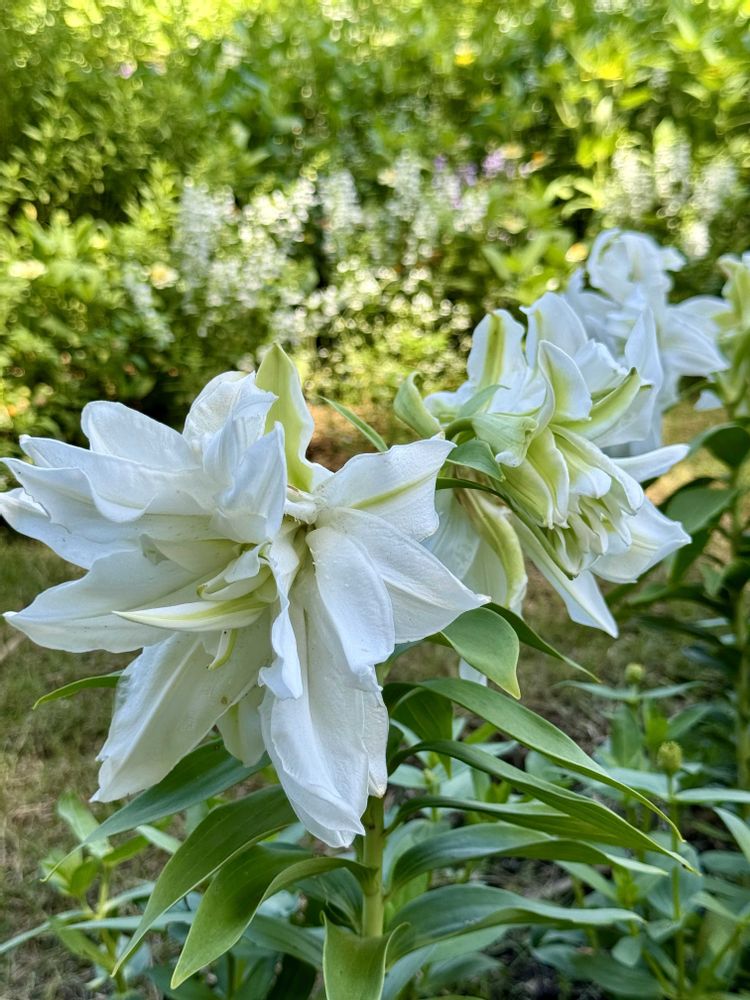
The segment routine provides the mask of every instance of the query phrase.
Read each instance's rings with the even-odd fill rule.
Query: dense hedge
[[[453,349],[485,307],[523,302],[561,281],[584,255],[587,240],[606,224],[635,225],[681,247],[691,260],[681,279],[689,291],[710,291],[715,257],[750,245],[746,76],[750,48],[747,4],[734,0],[703,2],[474,2],[263,0],[164,3],[105,0],[8,0],[0,9],[0,318],[1,328],[0,432],[11,438],[24,431],[71,435],[80,405],[92,397],[117,397],[173,421],[206,376],[234,364],[252,365],[258,349],[274,335],[292,343],[313,387],[357,401],[368,389],[373,366],[393,386],[406,366],[426,365],[428,377],[451,374]]]

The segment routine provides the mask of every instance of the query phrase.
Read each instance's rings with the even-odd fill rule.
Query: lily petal
[[[99,801],[112,801],[155,784],[204,738],[213,726],[256,682],[259,666],[271,656],[267,640],[268,626],[267,620],[240,635],[231,659],[215,671],[207,669],[210,658],[199,638],[185,635],[174,636],[144,651],[126,670],[118,683],[115,709],[108,737],[99,755],[102,764],[99,775],[99,789],[94,798]]]
[[[338,633],[331,622],[313,581],[308,578],[300,584],[301,603],[293,605],[293,623],[301,655],[303,674],[303,694],[298,698],[277,699],[268,689],[260,709],[265,745],[296,814],[311,833],[332,847],[348,847],[356,835],[364,833],[361,818],[371,789],[382,788],[388,725],[387,713],[378,689],[365,691],[353,684],[346,656],[340,645]]]
[[[354,457],[320,487],[319,495],[327,507],[359,509],[379,516],[401,531],[415,539],[420,540],[434,533],[438,526],[438,516],[435,509],[435,483],[438,472],[454,445],[438,438],[391,447],[387,452],[379,454],[362,454]]]
[[[338,637],[338,645],[352,674],[368,689],[375,683],[374,667],[390,655],[395,645],[394,614],[388,592],[374,565],[369,550],[347,535],[326,526],[321,526],[308,534],[307,541],[315,568],[314,576],[321,606],[325,608],[327,618]]]
[[[394,643],[412,641],[441,630],[462,613],[485,604],[488,598],[475,594],[462,584],[435,555],[388,523],[365,512],[353,510],[335,510],[320,521],[331,526],[328,530],[337,540],[335,545],[352,538],[359,545],[387,592],[395,626]],[[344,592],[351,594],[352,581],[348,578]],[[392,646],[381,660],[392,653]]]
[[[32,604],[22,611],[6,613],[6,620],[40,645],[75,652],[103,649],[112,652],[128,651],[164,641],[163,630],[124,620],[112,610],[159,602],[178,603],[195,593],[196,578],[193,573],[165,560],[155,564],[139,551],[117,551],[96,561],[84,577],[49,589],[38,596]]]
[[[569,577],[563,572],[536,535],[517,518],[512,521],[524,551],[561,597],[572,620],[579,623],[601,629],[614,637],[618,635],[617,625],[600,592],[593,576],[590,572],[583,572],[574,578]]]
[[[650,500],[646,499],[636,515],[628,521],[631,538],[631,542],[626,551],[616,555],[599,557],[593,566],[593,572],[604,579],[614,582],[627,583],[634,582],[642,574],[679,548],[690,542],[690,537],[678,522],[669,519],[658,510]]]

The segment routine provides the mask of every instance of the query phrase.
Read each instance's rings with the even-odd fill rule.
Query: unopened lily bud
[[[635,662],[630,662],[625,668],[625,683],[631,686],[640,686],[642,683],[645,676],[645,669],[642,664]]]
[[[683,762],[683,754],[680,744],[675,741],[666,741],[658,748],[656,764],[659,769],[668,775],[674,775],[682,768]]]

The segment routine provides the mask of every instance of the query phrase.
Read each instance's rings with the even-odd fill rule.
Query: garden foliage
[[[173,423],[209,377],[231,366],[253,364],[264,345],[280,337],[303,363],[309,388],[356,402],[373,394],[383,403],[406,370],[420,366],[429,388],[460,377],[452,358],[484,311],[533,299],[559,287],[597,232],[610,223],[646,229],[683,249],[689,259],[679,289],[715,291],[713,263],[720,254],[747,246],[746,9],[742,3],[546,4],[301,3],[123,4],[97,0],[9,1],[0,13],[0,321],[3,325],[0,430],[11,441],[24,432],[75,434],[75,412],[87,399],[117,398]]]

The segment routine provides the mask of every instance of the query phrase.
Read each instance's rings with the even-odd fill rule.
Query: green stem
[[[736,734],[737,776],[738,787],[744,790],[750,789],[750,641],[748,615],[745,599],[745,588],[732,595],[732,612],[736,646],[740,659],[738,671],[736,697],[737,701]],[[743,510],[745,499],[741,486],[741,469],[736,469],[732,477],[731,487],[738,491],[732,514],[731,547],[730,561],[734,561],[740,558],[744,535]],[[747,805],[742,806],[743,817],[747,818]]]
[[[372,796],[369,800],[363,819],[365,830],[362,854],[362,863],[372,871],[363,889],[362,934],[366,937],[377,937],[383,934],[384,918],[384,898],[382,876],[383,853],[385,841],[384,828],[384,810],[383,799]]]
[[[684,930],[682,926],[682,915],[680,893],[680,867],[675,863],[672,872],[672,895],[674,920],[679,925],[675,937],[675,955],[677,970],[677,1000],[682,1000],[686,996],[685,949],[685,941]],[[668,788],[668,795],[671,817],[676,828],[679,823],[679,807],[674,797],[674,775],[670,774],[667,776]],[[673,827],[671,833],[671,845],[673,853],[679,850],[678,836]]]

